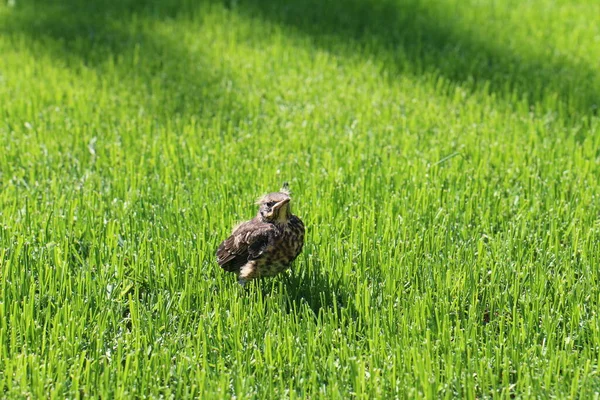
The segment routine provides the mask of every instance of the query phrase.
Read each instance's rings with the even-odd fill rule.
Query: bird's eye
[[[275,205],[277,203],[275,202],[268,202],[267,205],[269,207],[271,207]]]

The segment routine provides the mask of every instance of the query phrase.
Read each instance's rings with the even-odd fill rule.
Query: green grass
[[[600,398],[600,305],[600,3],[594,0],[485,1],[481,0],[232,0],[224,1],[78,0],[44,1],[17,0],[0,4],[0,397],[13,398],[342,398]],[[214,250],[236,222],[253,217],[255,197],[279,187],[288,180],[294,195],[293,209],[307,224],[306,246],[290,274],[241,287],[215,263]]]

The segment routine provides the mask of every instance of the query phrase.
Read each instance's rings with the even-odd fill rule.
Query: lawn
[[[593,0],[162,0],[2,0],[0,7],[0,398],[73,398],[334,399],[415,398],[600,398],[600,2]],[[277,189],[287,180],[293,193],[293,210],[307,225],[306,245],[290,273],[241,287],[215,263],[215,250],[237,222],[253,217],[257,196]]]

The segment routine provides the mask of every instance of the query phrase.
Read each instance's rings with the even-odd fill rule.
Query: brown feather
[[[223,241],[217,250],[216,254],[218,264],[225,270],[229,272],[236,272],[248,261],[258,258],[263,253],[272,237],[277,235],[272,224],[267,224],[255,219],[242,224],[234,231],[230,237]]]

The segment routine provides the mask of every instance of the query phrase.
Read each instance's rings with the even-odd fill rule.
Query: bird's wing
[[[268,246],[270,241],[275,234],[274,229],[270,224],[253,223],[250,221],[241,225],[233,232],[231,236],[221,243],[216,253],[218,264],[227,271],[233,272],[239,270],[244,264],[250,260],[258,258],[265,250]]]

